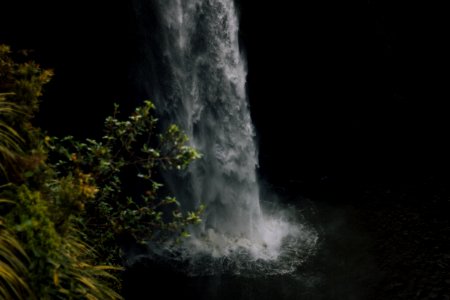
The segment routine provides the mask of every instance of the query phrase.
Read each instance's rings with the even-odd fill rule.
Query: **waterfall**
[[[234,0],[158,0],[150,1],[136,0],[136,13],[142,27],[141,38],[146,42],[143,46],[143,60],[137,68],[140,77],[145,83],[146,93],[154,101],[163,121],[178,124],[189,136],[191,145],[203,155],[201,159],[192,163],[187,172],[180,177],[168,176],[166,181],[177,198],[188,203],[183,203],[184,207],[193,208],[202,202],[207,206],[200,228],[195,229],[188,247],[192,252],[206,253],[214,257],[224,257],[241,250],[254,259],[273,260],[278,258],[284,238],[299,234],[300,229],[284,220],[263,214],[260,203],[260,193],[257,178],[258,155],[255,143],[255,134],[246,97],[246,62],[239,48],[238,34],[239,26]]]

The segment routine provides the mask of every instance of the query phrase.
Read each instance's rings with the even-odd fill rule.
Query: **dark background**
[[[103,0],[89,1],[85,0],[64,2],[47,0],[40,1],[14,0],[0,3],[0,40],[16,49],[34,49],[33,57],[44,67],[53,69],[56,75],[45,91],[41,112],[38,120],[42,126],[54,134],[73,134],[81,136],[91,136],[97,133],[105,118],[112,110],[112,103],[117,102],[126,103],[129,54],[131,47],[131,38],[130,34],[132,19],[129,1],[107,1]]]
[[[241,15],[241,42],[248,58],[248,90],[253,119],[257,130],[260,147],[261,172],[268,181],[283,185],[292,180],[306,189],[318,184],[339,181],[339,185],[374,182],[391,183],[408,182],[447,172],[449,165],[447,139],[449,120],[445,106],[448,93],[442,90],[444,68],[441,61],[445,36],[440,34],[443,25],[438,13],[439,9],[404,1],[321,2],[277,5],[261,0],[256,4],[248,0],[241,0],[239,4]],[[55,68],[56,75],[46,92],[39,122],[52,133],[86,135],[98,132],[104,117],[111,111],[112,101],[132,106],[136,103],[128,81],[129,67],[139,42],[129,1],[77,1],[70,2],[17,0],[0,4],[0,40],[17,48],[35,49],[35,58],[46,67]]]
[[[260,136],[262,170],[268,170],[272,181],[286,181],[285,176],[302,181],[338,180],[342,184],[387,183],[394,184],[424,180],[427,176],[446,173],[449,165],[447,140],[449,121],[446,105],[447,92],[443,93],[443,36],[439,33],[442,27],[438,9],[408,1],[362,1],[358,3],[317,1],[312,4],[290,5],[243,5],[243,39],[247,46],[249,65],[249,90],[254,120]]]

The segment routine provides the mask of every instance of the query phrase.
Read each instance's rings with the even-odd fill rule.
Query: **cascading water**
[[[225,258],[237,261],[245,260],[249,269],[252,261],[276,262],[287,252],[294,252],[299,264],[301,256],[311,252],[317,239],[317,235],[299,224],[293,225],[281,216],[263,214],[260,204],[260,194],[256,172],[258,162],[253,129],[246,97],[246,63],[239,50],[238,37],[238,18],[233,0],[159,0],[149,1],[138,0],[135,4],[137,19],[141,22],[143,41],[143,54],[146,58],[137,69],[146,87],[146,94],[155,102],[160,115],[165,122],[178,124],[189,135],[191,145],[202,153],[202,159],[194,162],[182,177],[167,177],[167,183],[179,200],[190,199],[191,203],[183,203],[185,207],[192,208],[203,202],[207,208],[200,228],[194,229],[194,234],[185,244],[184,254],[192,258],[198,255],[222,262]],[[242,269],[242,263],[238,263],[229,268]]]

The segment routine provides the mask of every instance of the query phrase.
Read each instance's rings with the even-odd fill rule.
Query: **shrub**
[[[119,299],[120,282],[113,274],[122,267],[114,266],[123,262],[123,246],[127,243],[145,244],[149,241],[176,240],[187,235],[186,226],[200,222],[201,207],[195,212],[183,213],[176,199],[163,195],[157,175],[159,169],[182,169],[199,156],[195,150],[186,146],[187,138],[174,124],[161,134],[157,133],[157,120],[152,116],[153,104],[147,101],[126,120],[119,120],[117,105],[112,117],[106,118],[104,136],[100,139],[88,139],[82,142],[70,136],[62,138],[49,137],[31,123],[38,110],[43,87],[53,77],[51,72],[28,60],[27,56],[13,54],[7,46],[0,45],[0,170],[0,272],[0,298],[15,299]]]

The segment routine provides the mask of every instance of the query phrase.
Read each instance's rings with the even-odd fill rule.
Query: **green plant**
[[[0,177],[0,184],[6,181],[23,182],[23,175],[29,170],[37,167],[45,158],[43,148],[38,144],[42,144],[40,129],[33,126],[32,122],[34,115],[39,111],[39,99],[42,94],[44,85],[48,83],[54,74],[51,70],[43,69],[37,64],[29,60],[25,52],[21,55],[12,52],[9,46],[0,44],[0,166],[3,176]]]
[[[20,240],[24,241],[23,248],[28,258],[27,273],[27,283],[33,293],[32,295],[38,299],[56,299],[60,298],[75,299],[117,299],[121,297],[108,286],[108,280],[117,285],[118,281],[107,271],[119,269],[114,267],[94,265],[96,257],[94,251],[82,241],[73,217],[66,220],[64,226],[55,224],[55,218],[51,211],[54,203],[39,191],[32,191],[23,185],[15,189],[16,200],[13,210],[8,214],[7,218],[13,229]]]
[[[27,61],[26,57],[15,58],[8,47],[0,45],[0,138],[0,165],[3,171],[0,175],[0,238],[0,297],[7,299],[117,299],[121,298],[112,287],[120,287],[119,281],[110,273],[118,267],[97,265],[97,255],[84,241],[84,236],[80,230],[80,210],[69,205],[85,195],[86,185],[73,177],[59,177],[47,162],[48,152],[48,141],[40,129],[33,126],[32,121],[33,115],[38,111],[39,101],[44,84],[48,82],[52,74],[51,71],[41,69],[36,63]]]
[[[0,93],[0,171],[7,177],[6,169],[5,165],[7,164],[11,167],[13,167],[17,154],[22,152],[20,145],[23,140],[17,132],[3,120],[15,115],[19,113],[18,107],[12,103],[6,100],[6,96],[8,96],[11,94],[4,93]]]
[[[179,203],[175,198],[163,195],[161,191],[162,184],[158,180],[158,169],[173,169],[180,170],[186,168],[191,161],[200,157],[196,150],[186,145],[187,137],[177,126],[171,124],[163,134],[156,134],[157,119],[152,114],[154,107],[150,101],[146,101],[142,107],[138,107],[127,120],[118,119],[119,112],[116,104],[113,116],[106,118],[104,135],[100,141],[91,139],[81,142],[72,137],[52,140],[54,156],[50,158],[58,162],[53,166],[59,177],[75,177],[86,186],[84,190],[86,202],[78,202],[78,206],[85,207],[84,222],[89,240],[95,244],[102,257],[109,263],[121,262],[121,241],[144,244],[149,241],[165,241],[188,236],[186,229],[188,225],[201,222],[200,216],[204,208],[200,206],[196,211],[183,213]]]
[[[43,69],[25,56],[18,56],[10,51],[9,47],[0,45],[0,170],[0,223],[0,297],[8,299],[122,299],[116,291],[120,289],[120,281],[112,274],[122,268],[113,266],[121,263],[123,258],[123,246],[130,243],[145,244],[149,241],[177,241],[182,237],[188,237],[187,226],[201,222],[200,216],[204,208],[200,206],[196,211],[184,212],[176,199],[166,195],[160,181],[159,170],[182,170],[200,156],[194,149],[186,145],[188,137],[172,124],[161,134],[157,127],[157,120],[153,115],[154,105],[147,100],[142,107],[138,107],[128,119],[120,121],[117,105],[114,114],[105,121],[104,136],[100,139],[88,139],[82,142],[70,136],[62,138],[50,137],[33,125],[32,121],[39,108],[39,100],[44,86],[52,76],[52,71]],[[86,241],[96,248],[91,248]]]
[[[0,299],[30,299],[32,294],[27,282],[24,279],[27,273],[27,266],[29,262],[29,259],[20,242],[10,231],[5,223],[5,219],[0,219]],[[5,200],[0,201],[5,203]]]

